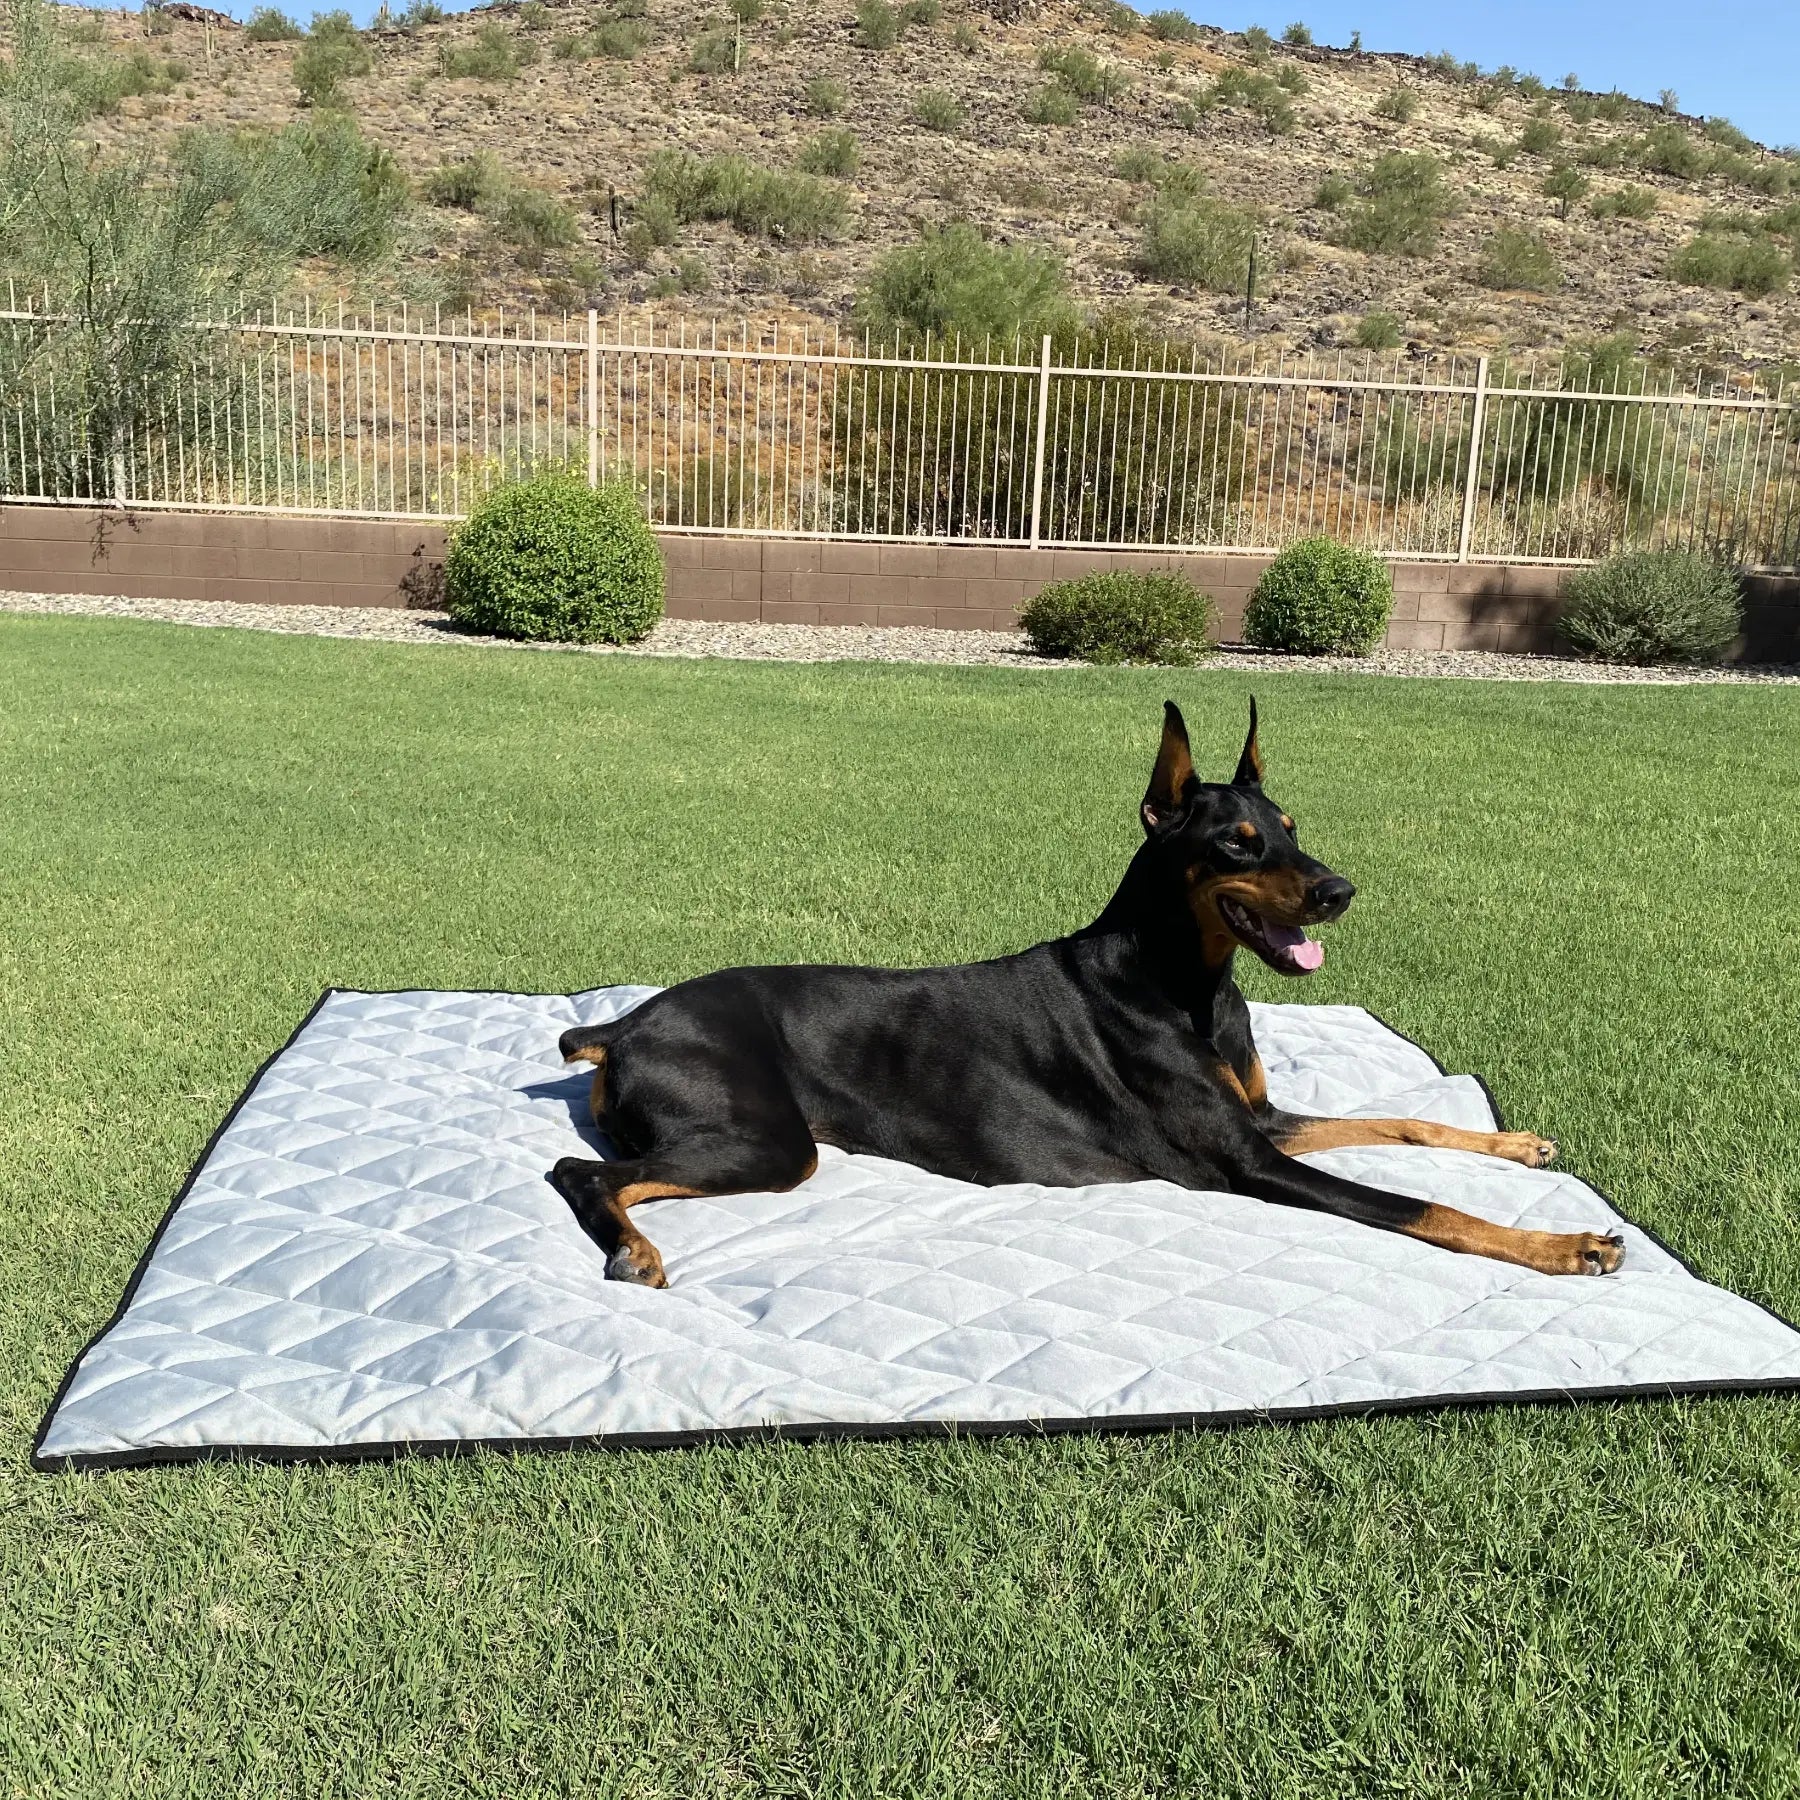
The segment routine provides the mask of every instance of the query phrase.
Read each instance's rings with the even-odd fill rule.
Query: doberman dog
[[[615,1161],[562,1158],[549,1177],[607,1258],[612,1279],[664,1287],[662,1259],[632,1220],[632,1208],[656,1198],[791,1190],[815,1172],[819,1143],[899,1160],[970,1183],[1071,1186],[1152,1178],[1328,1212],[1442,1247],[1557,1274],[1598,1275],[1619,1267],[1622,1238],[1516,1229],[1340,1177],[1295,1158],[1308,1151],[1387,1143],[1458,1149],[1542,1167],[1557,1146],[1525,1132],[1473,1132],[1419,1120],[1308,1118],[1272,1106],[1232,963],[1241,948],[1288,977],[1318,969],[1325,950],[1304,928],[1343,916],[1354,887],[1298,846],[1294,818],[1265,796],[1254,699],[1248,736],[1228,784],[1198,779],[1182,714],[1168,702],[1159,752],[1140,811],[1145,838],[1100,917],[1081,931],[990,962],[923,969],[791,965],[729,969],[671,986],[622,1019],[562,1034],[563,1058],[594,1064],[592,1113],[621,1154]]]

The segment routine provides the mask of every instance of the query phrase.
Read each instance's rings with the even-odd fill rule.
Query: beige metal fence
[[[1688,382],[1629,359],[1523,367],[1485,358],[1334,357],[1276,361],[1051,343],[1001,347],[929,341],[911,354],[805,328],[656,329],[590,314],[489,325],[294,316],[191,325],[155,343],[17,306],[0,314],[0,499],[453,520],[494,481],[549,463],[638,484],[658,525],[689,531],[1038,545],[1267,550],[1319,530],[1384,553],[1442,560],[1585,561],[1623,546],[1704,546],[1759,570],[1800,565],[1800,409],[1789,394],[1749,373]]]

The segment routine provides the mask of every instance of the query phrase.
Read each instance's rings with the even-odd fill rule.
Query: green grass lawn
[[[0,1367],[0,1795],[1090,1795],[1782,1795],[1800,1793],[1800,1407],[1785,1398],[1488,1411],[1151,1438],[768,1447],[296,1469],[231,1466],[48,1478],[27,1469],[29,1438],[67,1362],[106,1317],[173,1189],[238,1090],[326,985],[573,989],[769,959],[953,960],[1013,949],[1091,918],[1128,855],[1165,693],[1183,701],[1203,768],[1228,773],[1242,733],[1246,680],[1233,674],[810,667],[501,654],[0,615]],[[1721,1283],[1800,1316],[1799,689],[1571,687],[1289,676],[1261,681],[1270,790],[1361,894],[1309,985],[1250,975],[1259,996],[1362,1002],[1493,1085],[1504,1107]]]

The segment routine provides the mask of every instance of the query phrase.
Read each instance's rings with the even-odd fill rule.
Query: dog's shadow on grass
[[[595,1157],[604,1160],[616,1159],[619,1153],[612,1140],[594,1124],[590,1107],[590,1100],[593,1078],[592,1071],[585,1069],[573,1074],[525,1086],[519,1091],[532,1100],[554,1102],[566,1108],[569,1123]]]

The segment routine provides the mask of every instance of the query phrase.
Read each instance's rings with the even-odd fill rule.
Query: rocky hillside
[[[1299,349],[1399,340],[1426,347],[1548,347],[1626,329],[1650,347],[1776,362],[1800,357],[1800,305],[1791,271],[1800,229],[1800,162],[1675,110],[1454,65],[1238,36],[1105,2],[732,0],[733,11],[691,0],[531,0],[437,21],[430,6],[366,33],[304,103],[295,68],[309,44],[191,18],[154,20],[90,13],[80,31],[101,55],[146,50],[178,66],[86,127],[105,146],[207,126],[274,129],[341,107],[398,162],[413,187],[393,262],[358,277],[366,294],[452,304],[627,307],[734,320],[749,312],[845,320],[874,260],[930,225],[966,219],[992,240],[1041,247],[1061,259],[1078,301],[1141,306],[1156,325],[1205,336],[1243,333],[1242,228],[1255,227],[1260,274],[1249,329],[1261,342]],[[707,203],[651,158],[667,150],[747,159],[748,172],[814,170],[813,183],[758,204]]]

